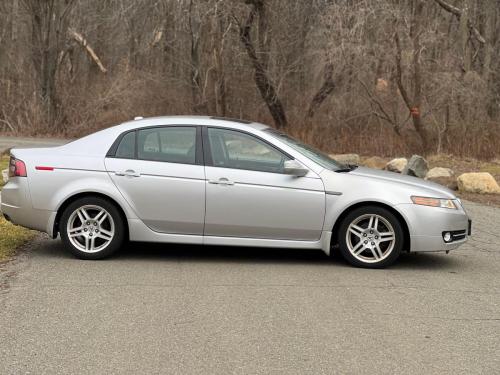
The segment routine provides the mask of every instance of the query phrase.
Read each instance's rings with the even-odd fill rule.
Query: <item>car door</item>
[[[265,141],[249,133],[225,128],[203,127],[203,144],[205,156],[206,194],[205,236],[239,237],[284,240],[318,240],[321,235],[325,212],[325,196],[323,182],[312,170],[304,178],[283,174],[283,163],[292,158]]]
[[[114,183],[142,221],[152,230],[165,233],[202,235],[205,211],[205,177],[201,145],[201,130],[195,126],[163,126],[135,130],[122,135],[105,159],[106,167]]]

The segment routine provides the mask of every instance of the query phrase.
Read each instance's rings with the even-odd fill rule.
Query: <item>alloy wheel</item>
[[[85,205],[77,209],[71,214],[67,223],[67,235],[70,242],[74,246],[79,250],[88,253],[95,253],[104,250],[112,241],[115,235],[115,225],[112,216],[104,208],[94,205]]]
[[[393,250],[395,245],[396,237],[394,229],[388,220],[381,216],[376,214],[364,214],[352,221],[349,226],[346,233],[346,241],[347,247],[352,256],[364,263],[377,263],[387,258]]]

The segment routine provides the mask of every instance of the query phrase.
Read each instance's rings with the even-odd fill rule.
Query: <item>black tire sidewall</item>
[[[61,217],[59,228],[61,238],[66,248],[75,256],[80,259],[93,260],[102,259],[109,256],[118,250],[122,245],[125,238],[124,221],[119,211],[114,204],[105,199],[98,197],[84,197],[76,200],[68,205],[65,209]],[[93,205],[104,208],[111,216],[114,222],[115,230],[114,236],[110,244],[104,249],[95,253],[87,253],[80,250],[73,245],[69,240],[66,228],[69,218],[74,211],[85,205]]]
[[[355,209],[348,213],[344,219],[343,219],[339,229],[339,250],[345,260],[356,267],[369,268],[383,268],[388,266],[395,262],[402,251],[404,239],[404,234],[402,226],[398,218],[390,211],[384,208],[376,206],[364,206]],[[363,262],[352,255],[349,250],[346,241],[346,235],[349,225],[357,218],[366,214],[376,214],[385,218],[393,227],[395,234],[396,241],[392,252],[388,257],[377,263],[369,263]]]

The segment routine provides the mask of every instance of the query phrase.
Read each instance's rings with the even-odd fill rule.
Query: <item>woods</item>
[[[0,2],[0,131],[24,135],[45,135],[77,136],[139,116],[193,114],[235,117],[267,123],[312,143],[328,152],[356,152],[366,155],[389,155],[414,153],[444,153],[481,158],[499,157],[500,148],[500,2],[495,0],[116,0],[10,0]]]

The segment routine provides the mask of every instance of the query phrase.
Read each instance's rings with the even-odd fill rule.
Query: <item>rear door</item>
[[[325,196],[323,182],[312,170],[304,178],[283,174],[283,162],[292,158],[255,135],[237,130],[210,127],[203,129],[203,136],[206,166],[206,199],[205,236],[241,237],[265,239],[292,240],[318,240],[321,235],[325,212]]]
[[[205,211],[205,172],[202,164],[201,129],[195,126],[163,126],[135,130],[122,135],[105,160],[106,167],[114,183],[142,221],[153,230],[164,233],[202,235]]]

